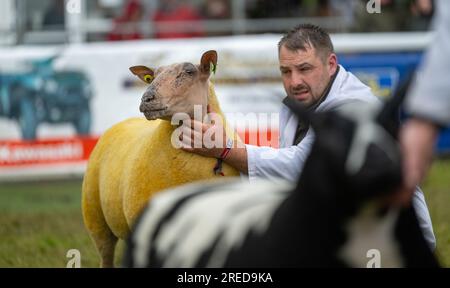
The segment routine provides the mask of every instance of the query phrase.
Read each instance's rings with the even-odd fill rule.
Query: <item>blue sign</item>
[[[394,53],[364,53],[342,54],[338,55],[339,63],[354,74],[373,90],[375,95],[383,99],[389,97],[398,84],[405,80],[408,75],[415,70],[420,63],[422,58],[422,52],[410,52],[400,53],[396,52]],[[436,149],[438,154],[446,154],[450,153],[450,129],[445,129],[440,134]]]

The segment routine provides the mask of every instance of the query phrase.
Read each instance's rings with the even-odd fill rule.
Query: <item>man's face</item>
[[[296,99],[309,107],[318,101],[321,97],[332,76],[335,72],[337,68],[337,64],[336,55],[332,53],[324,63],[316,52],[314,48],[308,48],[304,51],[300,50],[292,51],[283,46],[282,46],[279,52],[279,61],[283,84],[287,94],[290,97]]]

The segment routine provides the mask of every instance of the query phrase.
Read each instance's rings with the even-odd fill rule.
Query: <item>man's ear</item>
[[[129,68],[132,73],[137,76],[143,81],[149,84],[153,81],[154,77],[154,71],[151,69],[145,66],[134,66]]]
[[[211,72],[215,72],[217,64],[217,58],[218,60],[217,52],[214,50],[209,50],[202,55],[201,60],[199,67],[200,72],[207,78],[208,78]]]
[[[330,67],[330,76],[334,75],[337,69],[338,64],[337,63],[337,57],[335,53],[331,53],[331,54],[328,59],[328,64]]]

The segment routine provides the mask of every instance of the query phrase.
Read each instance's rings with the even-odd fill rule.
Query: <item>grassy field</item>
[[[66,267],[68,259],[66,255],[69,249],[79,249],[81,256],[81,267],[98,267],[99,263],[95,248],[84,227],[80,210],[81,196],[81,181],[66,181],[62,182],[9,184],[0,184],[0,267]],[[123,243],[119,242],[118,255],[123,249]],[[118,265],[121,258],[117,257]]]
[[[435,161],[431,170],[427,178],[422,186],[430,212],[434,230],[437,240],[437,254],[443,266],[450,268],[450,160]]]
[[[78,249],[81,254],[81,267],[98,267],[98,258],[94,247],[83,225],[80,209],[80,197],[81,181],[58,181],[60,182],[8,184],[0,184],[0,267],[65,267],[68,260],[65,255],[69,249]],[[429,175],[423,186],[433,222],[434,228],[438,243],[438,255],[444,267],[450,267],[450,160],[441,160],[435,162]],[[124,245],[120,241],[116,253],[121,255]],[[120,264],[120,256],[115,261]]]

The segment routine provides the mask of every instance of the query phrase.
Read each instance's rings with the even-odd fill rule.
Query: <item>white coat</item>
[[[311,128],[301,142],[297,145],[293,145],[296,130],[298,123],[298,119],[290,110],[287,106],[283,105],[280,114],[280,136],[279,141],[281,150],[268,147],[259,147],[250,145],[246,145],[248,158],[248,174],[250,180],[254,180],[259,177],[268,178],[274,178],[279,177],[294,181],[298,179],[299,174],[312,146],[314,136]],[[373,95],[369,87],[363,84],[360,80],[340,66],[339,71],[331,87],[327,97],[316,109],[317,112],[323,111],[334,110],[347,103],[353,103],[357,101],[368,102],[379,102],[378,98]]]
[[[297,181],[304,164],[308,156],[314,140],[314,134],[310,128],[303,140],[297,145],[293,145],[298,122],[298,118],[293,114],[287,106],[283,105],[280,114],[280,136],[279,141],[280,145],[280,149],[268,147],[261,147],[250,145],[246,145],[248,161],[248,175],[250,182],[259,178],[283,178],[292,181]],[[316,109],[317,112],[334,110],[348,103],[352,103],[359,101],[370,103],[379,103],[378,98],[373,95],[369,87],[364,84],[356,77],[352,73],[348,72],[340,65],[339,70],[326,98]],[[413,199],[413,204],[426,240],[433,250],[436,246],[431,220],[423,194],[419,187],[417,188]]]

